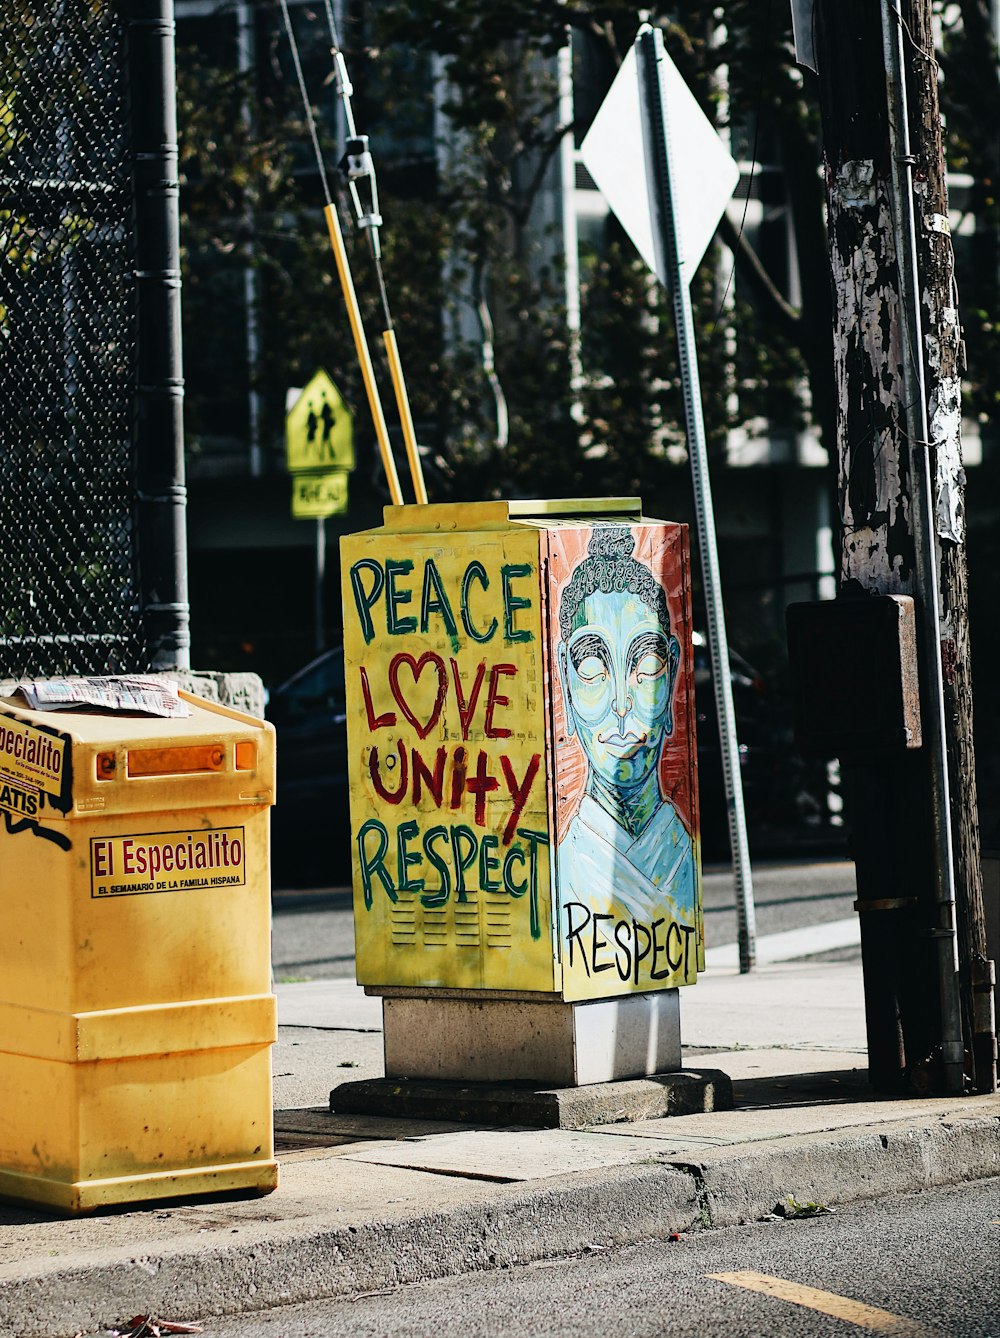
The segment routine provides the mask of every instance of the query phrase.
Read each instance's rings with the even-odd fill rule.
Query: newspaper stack
[[[162,717],[185,717],[191,715],[191,707],[179,698],[177,683],[150,676],[134,675],[129,676],[55,678],[22,682],[17,686],[33,710],[49,711],[95,707],[117,712],[136,712]]]

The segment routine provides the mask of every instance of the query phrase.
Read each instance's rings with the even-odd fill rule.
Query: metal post
[[[654,183],[657,223],[654,232],[664,254],[664,272],[672,276],[671,287],[684,398],[689,456],[691,461],[697,527],[707,611],[708,631],[736,888],[740,973],[748,973],[755,963],[755,913],[729,663],[729,654],[721,587],[694,328],[689,286],[691,280],[679,251],[670,174],[670,129],[666,120],[659,65],[663,55],[662,32],[645,26],[636,39],[647,158],[651,166],[650,178]]]
[[[582,421],[583,408],[580,396],[584,381],[581,346],[581,310],[579,240],[576,201],[576,147],[572,128],[575,118],[573,74],[573,48],[572,29],[567,26],[566,43],[557,53],[558,122],[561,128],[570,127],[560,141],[558,169],[559,181],[561,233],[563,241],[563,279],[571,392],[570,413],[575,421]]]
[[[911,467],[918,606],[922,614],[920,650],[924,684],[924,734],[930,753],[936,923],[931,931],[936,941],[940,996],[942,1063],[946,1090],[957,1095],[963,1091],[964,1055],[959,988],[959,968],[955,913],[954,862],[944,706],[944,686],[940,652],[940,599],[926,396],[922,352],[923,343],[911,170],[912,162],[910,146],[901,16],[897,0],[882,0],[882,32],[886,71],[894,235],[900,286],[901,319],[904,331],[902,358],[906,429]]]
[[[263,453],[261,429],[262,411],[262,398],[258,385],[260,370],[260,354],[258,277],[255,262],[255,242],[256,220],[254,207],[248,203],[244,210],[243,224],[246,235],[244,245],[243,293],[245,317],[245,346],[248,382],[248,417],[249,469],[252,477],[263,475]],[[238,70],[245,82],[241,110],[241,120],[249,136],[254,127],[250,85],[255,66],[256,21],[254,8],[245,0],[241,0],[236,9]]]
[[[325,518],[318,518],[316,522],[315,545],[315,591],[314,600],[315,622],[315,651],[318,656],[325,650],[325,589],[326,543]]]
[[[186,540],[186,492],[184,475],[178,197],[173,0],[128,0],[128,63],[135,213],[138,344],[135,425],[137,539],[144,628],[150,667],[157,670],[189,668],[190,646]]]

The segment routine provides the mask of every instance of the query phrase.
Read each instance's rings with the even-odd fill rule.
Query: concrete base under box
[[[731,1079],[719,1070],[701,1069],[562,1089],[547,1089],[530,1084],[464,1083],[420,1080],[376,1079],[344,1083],[331,1091],[329,1104],[334,1113],[456,1122],[480,1126],[572,1129],[732,1109],[734,1103]]]
[[[385,992],[383,1014],[386,1077],[467,1082],[529,1082],[568,1088],[669,1073],[682,1067],[678,989],[570,1004],[558,999],[496,997],[416,996]]]

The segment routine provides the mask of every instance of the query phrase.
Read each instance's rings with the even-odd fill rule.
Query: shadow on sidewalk
[[[848,1103],[854,1101],[870,1101],[878,1099],[869,1084],[867,1067],[857,1069],[816,1072],[804,1074],[772,1075],[734,1079],[733,1090],[737,1109],[773,1109],[781,1107]]]

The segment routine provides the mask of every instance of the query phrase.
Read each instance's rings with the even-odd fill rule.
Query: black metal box
[[[919,686],[914,601],[910,596],[850,596],[839,600],[791,604],[786,611],[786,619],[794,726],[797,743],[804,756],[837,757],[846,762],[868,760],[921,746]]]

